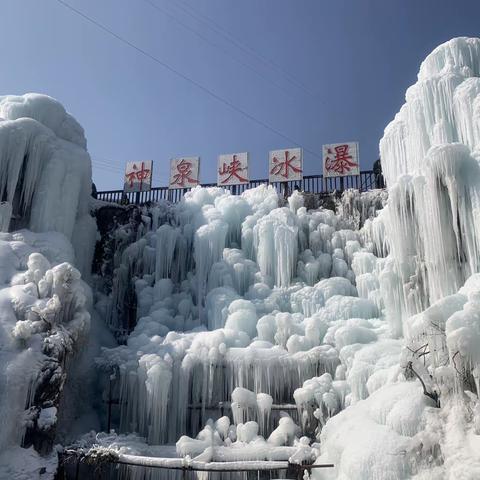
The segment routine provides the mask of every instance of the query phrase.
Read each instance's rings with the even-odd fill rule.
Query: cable
[[[96,164],[100,164],[106,166],[108,166],[115,169],[122,170],[122,169],[118,164],[110,163],[112,162],[107,162],[100,160],[96,159],[92,159],[92,162]]]
[[[104,170],[108,170],[112,172],[119,173],[123,173],[123,169],[117,165],[109,164],[111,163],[104,162],[94,159],[92,159],[92,166],[96,168],[100,168]]]
[[[120,173],[120,171],[106,166],[94,163],[91,165],[95,168],[101,169],[103,170],[107,170],[111,172]]]
[[[116,170],[109,168],[109,167],[97,164],[92,164],[92,167],[96,169],[100,169],[103,170],[120,175],[123,173],[121,170]]]
[[[231,43],[249,55],[252,55],[267,65],[274,68],[284,76],[286,80],[302,90],[310,96],[315,98],[315,95],[310,92],[305,86],[295,78],[291,76],[279,65],[265,56],[259,53],[247,45],[241,42],[227,31],[210,17],[198,11],[186,2],[181,0],[177,0],[176,6],[193,18],[206,25],[210,24],[209,28],[225,38]]]
[[[269,84],[274,86],[285,93],[291,98],[294,98],[289,91],[284,88],[279,84],[273,81],[269,78],[264,75],[254,67],[233,56],[228,50],[214,43],[209,39],[197,31],[193,29],[187,24],[179,19],[174,15],[164,9],[160,7],[150,0],[142,0],[153,8],[157,10],[165,15],[183,27],[199,37],[205,42],[211,46],[223,52],[226,57],[236,62],[246,68],[250,70]]]
[[[55,0],[59,3],[76,14],[99,28],[115,38],[124,44],[135,50],[156,63],[162,66],[169,71],[195,86],[213,98],[229,107],[259,125],[299,147],[303,147],[303,150],[320,159],[318,154],[302,145],[283,133],[234,104],[201,84],[195,80],[189,77],[167,63],[161,60],[128,40],[117,34],[101,23],[78,10],[63,0]]]
[[[107,159],[102,159],[102,157],[98,157],[94,156],[96,157],[92,157],[92,161],[98,163],[99,163],[116,168],[121,169],[121,166],[114,162],[110,161]]]

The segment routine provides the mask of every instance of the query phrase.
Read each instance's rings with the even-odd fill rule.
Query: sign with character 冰
[[[124,184],[124,193],[133,192],[149,191],[151,189],[152,175],[152,160],[147,161],[131,162],[127,162],[125,171]]]
[[[356,175],[360,175],[359,162],[359,150],[357,142],[352,142],[348,143],[343,143],[323,145],[323,172],[324,178],[333,177],[338,177]]]
[[[302,148],[293,148],[289,149],[269,151],[269,182],[285,182],[289,181],[302,180],[303,176],[303,169]]]
[[[170,172],[169,189],[177,189],[192,188],[199,185],[199,169],[200,157],[182,157],[172,159],[170,165]]]
[[[229,154],[223,154],[218,156],[217,181],[217,186],[223,186],[245,184],[249,184],[248,167],[248,152],[241,152],[243,153]]]

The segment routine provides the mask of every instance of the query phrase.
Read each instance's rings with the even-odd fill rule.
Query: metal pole
[[[79,480],[80,461],[80,459],[77,455],[76,469],[75,478],[75,480]]]
[[[110,432],[111,428],[111,419],[112,399],[112,375],[110,375],[109,378],[109,387],[108,406],[107,425],[107,432]]]

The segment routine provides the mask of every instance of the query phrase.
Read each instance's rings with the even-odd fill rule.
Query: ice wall
[[[0,96],[0,261],[0,447],[2,451],[0,462],[0,478],[33,478],[44,467],[51,475],[56,463],[56,455],[49,455],[54,443],[61,396],[67,374],[67,360],[89,330],[91,291],[81,278],[89,279],[96,237],[96,224],[90,214],[91,184],[91,164],[83,129],[58,101],[45,95],[28,94],[21,96]],[[27,461],[23,464],[17,460],[22,451]]]
[[[442,45],[433,51],[421,65],[417,83],[407,90],[406,101],[395,118],[386,128],[380,144],[383,171],[389,188],[388,214],[383,216],[397,273],[406,287],[405,312],[413,314],[446,295],[456,292],[470,275],[479,270],[479,189],[480,171],[477,158],[479,145],[478,124],[480,81],[479,74],[480,40],[475,38],[456,38]]]
[[[355,254],[352,264],[359,293],[380,301],[384,308],[383,313],[396,343],[397,355],[392,359],[380,341],[359,351],[354,357],[354,363],[369,356],[368,350],[376,348],[381,363],[392,365],[385,371],[368,375],[365,389],[355,396],[355,383],[349,378],[357,367],[346,362],[346,378],[352,390],[351,405],[327,422],[320,434],[322,449],[318,462],[329,460],[337,464],[334,472],[317,472],[316,479],[411,478],[476,478],[480,471],[480,458],[478,451],[480,429],[479,384],[479,353],[480,326],[477,301],[480,290],[478,278],[480,233],[479,202],[480,189],[479,148],[480,38],[456,38],[436,48],[421,65],[417,83],[407,90],[406,102],[386,129],[380,144],[383,171],[388,185],[388,203],[377,217],[366,222],[362,235],[371,252]],[[345,358],[346,350],[341,349],[340,358]]]
[[[66,375],[65,369],[66,357],[73,349],[77,341],[88,332],[90,317],[88,310],[91,303],[91,295],[89,287],[81,281],[79,272],[71,264],[74,258],[73,249],[64,236],[55,232],[39,233],[24,231],[11,234],[0,233],[0,273],[1,277],[0,300],[0,358],[2,366],[0,373],[0,447],[3,453],[25,442],[29,446],[33,444],[37,450],[43,454],[47,453],[53,445],[56,422],[56,412]]]
[[[68,114],[60,103],[49,96],[31,93],[21,96],[0,96],[0,193],[1,197],[0,222],[3,231],[25,228],[38,232],[53,231],[62,233],[69,239],[73,239],[78,253],[77,257],[81,271],[87,276],[90,272],[96,226],[90,215],[91,173],[91,161],[86,149],[86,140],[82,128],[74,118]]]
[[[380,303],[368,298],[368,287],[363,298],[358,298],[352,261],[356,252],[368,253],[359,234],[345,227],[359,220],[324,209],[306,211],[301,194],[295,192],[284,207],[280,206],[281,198],[272,187],[262,186],[236,197],[219,188],[195,188],[177,205],[160,204],[142,208],[126,223],[112,232],[113,282],[96,306],[105,313],[111,328],[124,339],[132,311],[125,303],[134,304],[135,320],[123,346],[105,351],[101,363],[108,373],[115,372],[115,389],[120,399],[120,431],[138,432],[152,444],[176,441],[181,434],[196,434],[211,415],[215,419],[220,412],[218,405],[226,405],[238,387],[269,395],[279,404],[293,405],[294,391],[309,379],[326,374],[332,379],[340,361],[335,346],[335,333],[341,322],[357,317],[338,332],[339,345],[348,345],[355,340],[367,343],[376,338]],[[274,414],[269,421],[268,430],[279,419]],[[371,194],[364,205],[376,204]],[[361,198],[355,198],[355,209],[362,206]],[[311,407],[298,404],[302,412]],[[328,330],[330,341],[323,341]]]

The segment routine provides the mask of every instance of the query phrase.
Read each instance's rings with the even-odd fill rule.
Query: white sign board
[[[243,152],[241,153],[219,155],[217,169],[217,185],[222,186],[244,184],[249,183],[248,166],[248,152]]]
[[[303,176],[303,167],[302,148],[293,148],[289,149],[269,151],[269,182],[283,182],[297,180],[302,180]]]
[[[152,160],[147,161],[129,162],[126,165],[124,181],[124,192],[135,192],[148,191],[151,189],[152,175]]]
[[[360,175],[359,160],[359,146],[357,142],[352,142],[348,143],[342,143],[323,145],[323,172],[324,178],[356,175]]]
[[[200,157],[182,157],[178,158],[172,159],[170,165],[170,172],[169,189],[176,189],[191,188],[199,185],[199,169]]]

